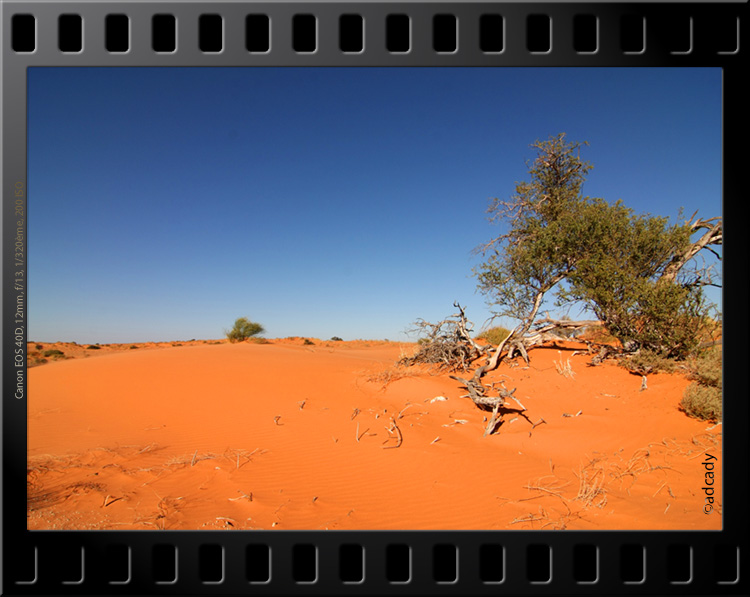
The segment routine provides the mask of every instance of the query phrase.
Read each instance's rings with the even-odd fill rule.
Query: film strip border
[[[87,64],[91,58],[105,58],[113,65],[142,63],[172,65],[188,62],[194,65],[321,65],[325,64],[348,65],[555,65],[568,63],[582,66],[607,62],[637,65],[666,61],[675,64],[717,65],[740,53],[742,5],[554,4],[364,4],[165,3],[19,4],[12,13],[8,35],[11,51],[34,65],[37,53],[70,64]]]
[[[5,572],[14,582],[6,594],[137,594],[205,592],[213,594],[257,594],[322,593],[330,595],[359,594],[458,594],[463,595],[518,594],[658,594],[679,593],[742,594],[739,545],[713,544],[676,534],[653,536],[645,542],[635,536],[610,546],[600,533],[575,533],[570,537],[540,533],[499,535],[491,532],[424,533],[410,532],[385,532],[325,534],[292,532],[247,534],[177,533],[158,534],[137,532],[99,538],[98,534],[66,534],[41,547],[26,548],[17,568]]]
[[[424,4],[104,3],[10,3],[3,4],[3,78],[20,77],[27,66],[534,66],[722,66],[743,73],[745,47],[747,3],[663,5],[633,4]],[[735,520],[727,498],[725,531],[718,533],[626,533],[358,532],[335,533],[299,532],[218,533],[214,532],[27,532],[24,521],[13,516],[5,498],[4,594],[235,594],[462,594],[599,594],[672,593],[747,594],[747,515]],[[734,77],[730,93],[736,103],[741,87]],[[10,479],[6,449],[6,491]],[[22,471],[12,477],[23,487]]]

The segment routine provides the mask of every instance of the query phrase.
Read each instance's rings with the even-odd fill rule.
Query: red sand
[[[537,348],[531,352],[531,366],[504,363],[484,379],[513,387],[530,420],[510,414],[495,435],[483,437],[485,413],[479,410],[449,376],[412,368],[401,378],[394,374],[387,385],[371,379],[392,368],[402,350],[413,351],[414,345],[380,342],[319,342],[305,347],[300,339],[258,344],[209,344],[198,341],[131,351],[128,345],[89,350],[69,344],[44,344],[44,349],[59,348],[72,358],[29,368],[28,529],[721,529],[721,428],[688,417],[677,408],[688,381],[680,375],[650,375],[646,391],[640,391],[642,379],[611,363],[589,368],[587,355],[570,356],[577,346]],[[704,514],[704,465],[709,455],[715,456],[716,488],[714,511]],[[561,376],[554,365],[570,358],[574,377]],[[393,416],[403,439],[399,447],[395,428],[389,433]]]

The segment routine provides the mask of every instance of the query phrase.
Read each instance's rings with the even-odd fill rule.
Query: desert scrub
[[[135,345],[132,345],[128,348],[131,349],[138,349],[139,347]]]
[[[268,339],[259,337],[253,337],[248,339],[248,342],[254,344],[266,345],[271,343]]]
[[[97,350],[101,349],[101,346],[97,345],[90,345],[85,348],[92,350]]]
[[[626,356],[622,358],[621,363],[626,369],[632,373],[643,375],[647,375],[651,373],[660,372],[671,373],[675,371],[678,365],[674,359],[667,358],[653,351],[646,349],[640,349],[639,351],[631,355]]]
[[[46,357],[55,357],[55,358],[64,356],[64,352],[56,349],[51,349],[43,352],[43,356]]]
[[[680,407],[688,415],[699,419],[716,422],[722,420],[722,356],[721,349],[714,348],[691,360],[688,366],[690,370],[689,376],[693,381],[684,392]]]
[[[251,337],[264,333],[265,331],[261,324],[251,321],[245,317],[241,317],[235,320],[233,328],[225,332],[228,339],[231,343],[240,342],[244,341]]]
[[[339,342],[343,341],[342,337],[334,336],[331,338],[331,341]]]
[[[501,326],[497,326],[486,330],[477,336],[477,339],[484,340],[493,345],[497,346],[510,335],[511,331]]]
[[[303,344],[304,345],[314,345],[314,342],[307,338],[305,338]]]

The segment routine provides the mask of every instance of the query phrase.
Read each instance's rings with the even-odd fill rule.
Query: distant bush
[[[172,346],[175,347],[179,347],[183,345],[180,343],[173,343]]]
[[[44,348],[44,345],[42,344],[36,344],[35,348],[38,350],[40,350]]]
[[[95,345],[90,345],[86,347],[88,349],[97,350],[101,349],[101,346]]]
[[[269,344],[271,343],[268,339],[259,337],[253,337],[248,339],[248,342],[255,344],[266,345],[264,344]]]
[[[55,357],[64,356],[64,352],[56,349],[51,349],[43,352],[43,356],[48,357]]]
[[[704,420],[719,422],[722,417],[722,354],[720,349],[714,348],[691,360],[688,364],[690,371],[689,377],[694,380],[685,391],[679,408],[690,416]]]
[[[495,346],[499,345],[504,340],[510,335],[511,331],[501,326],[497,326],[484,331],[477,336],[477,339],[481,339],[486,341]]]
[[[344,340],[343,339],[337,336],[333,336],[331,339],[331,341],[335,341],[339,342]]]
[[[314,345],[314,342],[307,338],[305,338],[303,344],[304,345]]]
[[[132,345],[128,348],[133,349],[138,349],[139,347],[135,345]]]
[[[244,341],[251,337],[266,332],[261,324],[249,321],[246,317],[241,317],[236,320],[232,329],[226,332],[227,339],[232,343]]]

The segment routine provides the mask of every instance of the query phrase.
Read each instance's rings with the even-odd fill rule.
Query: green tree
[[[611,205],[605,199],[585,197],[581,190],[592,165],[580,158],[580,150],[586,143],[568,143],[562,133],[548,140],[534,143],[536,158],[529,167],[530,181],[517,183],[515,192],[508,200],[494,199],[489,208],[490,220],[506,223],[508,231],[477,249],[488,259],[475,270],[479,288],[487,297],[498,315],[510,316],[521,321],[510,339],[517,342],[529,332],[548,293],[552,292],[558,307],[581,301],[630,352],[644,348],[664,356],[682,358],[694,349],[698,341],[697,326],[709,313],[702,287],[714,283],[711,268],[695,266],[693,258],[702,250],[722,243],[721,218],[689,220],[679,224],[669,224],[668,218],[636,214],[619,201]],[[703,229],[707,230],[698,240],[692,240],[693,233]]]
[[[234,322],[234,326],[229,330],[225,332],[228,339],[232,343],[244,341],[253,336],[264,333],[265,331],[262,325],[251,321],[245,317],[240,317]]]

